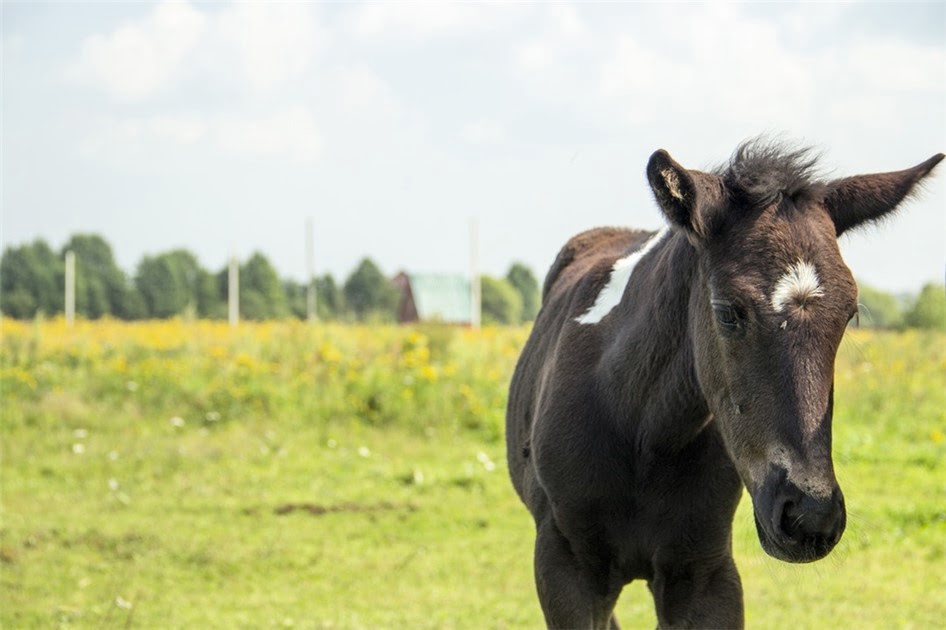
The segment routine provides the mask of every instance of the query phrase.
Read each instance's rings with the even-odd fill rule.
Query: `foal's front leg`
[[[535,551],[535,575],[538,594],[548,628],[575,629],[615,630],[619,627],[613,616],[613,610],[621,590],[608,587],[608,576],[586,562],[580,561],[575,555],[573,547],[561,533],[550,515],[538,524]]]
[[[744,628],[743,596],[740,578],[732,557],[725,557],[712,564],[695,562],[657,571],[653,580],[647,583],[655,599],[659,628]]]

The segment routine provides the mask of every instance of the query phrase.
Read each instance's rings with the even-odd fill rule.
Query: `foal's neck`
[[[627,425],[623,428],[640,446],[675,450],[684,446],[706,426],[709,416],[708,408],[697,381],[689,321],[689,312],[694,290],[701,295],[697,253],[682,234],[674,233],[649,254],[649,264],[640,265],[623,297],[620,307],[621,317],[615,318],[612,341],[602,358],[602,377],[613,391],[619,391],[617,417]]]

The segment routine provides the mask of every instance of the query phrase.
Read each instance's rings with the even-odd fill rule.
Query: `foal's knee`
[[[649,584],[655,600],[659,628],[744,628],[743,599],[741,581],[732,559],[727,559],[717,566],[709,569],[691,566],[685,570],[658,574]]]
[[[612,615],[613,609],[620,591],[604,588],[605,580],[577,557],[572,546],[550,521],[540,526],[537,534],[535,552],[535,578],[540,601],[548,628],[587,628],[604,629],[617,627]]]

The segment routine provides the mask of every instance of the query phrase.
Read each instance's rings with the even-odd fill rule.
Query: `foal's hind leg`
[[[551,517],[547,517],[538,525],[535,552],[535,572],[537,589],[547,626],[551,628],[616,630],[619,626],[613,616],[613,610],[621,590],[609,588],[607,575],[597,572],[595,568],[579,561],[576,557],[571,546],[555,525]]]

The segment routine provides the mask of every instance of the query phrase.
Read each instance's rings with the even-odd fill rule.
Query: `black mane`
[[[739,145],[727,164],[716,170],[733,197],[754,208],[765,207],[784,198],[795,199],[813,194],[822,189],[823,184],[818,177],[817,166],[819,155],[812,147],[793,148],[779,142],[756,137]]]

